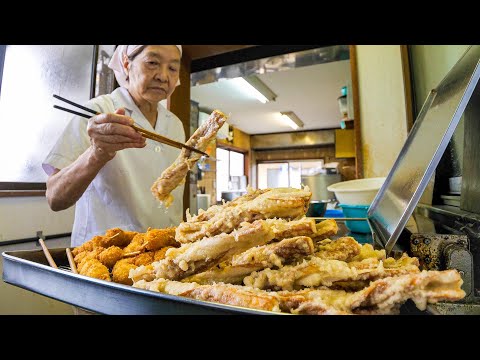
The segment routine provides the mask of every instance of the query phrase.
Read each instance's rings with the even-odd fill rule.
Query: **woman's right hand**
[[[106,162],[112,159],[115,155],[117,151],[129,148],[142,148],[146,146],[146,140],[141,134],[134,130],[131,126],[134,122],[130,117],[125,116],[125,109],[118,109],[113,113],[96,115],[89,119],[87,129],[94,152],[95,156],[98,159]]]

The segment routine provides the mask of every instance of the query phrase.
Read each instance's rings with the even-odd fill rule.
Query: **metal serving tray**
[[[101,314],[122,315],[212,315],[239,314],[266,315],[289,314],[257,310],[248,308],[226,305],[171,295],[135,288],[131,286],[101,280],[77,274],[62,268],[69,268],[65,248],[54,248],[49,250],[59,269],[51,268],[42,250],[32,250],[6,251],[2,253],[3,261],[3,280],[8,283],[45,296]],[[339,230],[335,238],[346,235],[356,237],[361,242],[372,242],[371,234],[361,234],[349,233],[341,219],[338,219]]]
[[[120,315],[160,315],[177,314],[181,315],[212,314],[278,314],[276,313],[226,305],[159,293],[153,291],[140,289],[129,286],[97,279],[74,273],[68,270],[56,269],[49,266],[42,250],[7,251],[2,253],[3,259],[3,280],[8,283],[45,296],[101,314]],[[68,267],[68,261],[65,248],[48,249],[54,260],[59,267]]]

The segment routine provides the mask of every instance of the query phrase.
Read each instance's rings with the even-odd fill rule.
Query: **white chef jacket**
[[[78,246],[97,235],[103,235],[107,229],[118,227],[124,230],[145,232],[148,227],[159,228],[178,225],[182,218],[184,185],[178,186],[172,193],[174,200],[171,206],[167,209],[156,200],[150,190],[153,183],[167,167],[171,165],[180,153],[179,149],[147,139],[147,147],[140,149],[126,149],[117,152],[114,158],[103,167],[77,202],[71,240],[71,246]],[[138,108],[125,88],[121,87],[108,94],[90,100],[85,106],[103,113],[111,113],[120,108],[125,108],[125,114],[133,118],[135,122],[145,129],[156,132],[183,143],[185,139],[184,128],[179,118],[159,103],[157,121],[154,129]],[[49,176],[56,169],[61,169],[71,164],[91,145],[87,130],[88,119],[75,115],[66,127],[63,133],[42,164],[44,170]]]

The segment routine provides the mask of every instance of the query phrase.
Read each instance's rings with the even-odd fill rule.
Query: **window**
[[[95,45],[1,45],[0,50],[0,82],[0,153],[4,154],[0,171],[0,191],[17,190],[44,190],[46,177],[41,164],[69,120],[69,115],[53,108],[53,94],[58,94],[78,103],[83,103],[90,99],[92,92],[92,63],[95,52]]]
[[[323,171],[324,160],[313,160],[311,161],[294,161],[282,162],[260,163],[258,165],[258,188],[262,189],[278,187],[286,187],[301,188],[301,175],[311,175]]]
[[[216,149],[216,157],[217,161],[216,166],[217,171],[216,175],[217,191],[216,197],[217,201],[221,201],[222,191],[225,191],[239,189],[244,190],[246,187],[246,182],[244,164],[245,158],[243,153],[219,148]]]

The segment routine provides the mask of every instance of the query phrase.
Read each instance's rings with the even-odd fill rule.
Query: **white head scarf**
[[[128,83],[127,79],[127,75],[125,72],[123,65],[123,55],[131,56],[133,54],[144,45],[118,45],[114,52],[114,53],[109,63],[108,67],[114,71],[115,77],[120,86],[125,87]],[[182,45],[176,45],[180,52],[180,56],[182,56]],[[180,81],[178,79],[176,86],[180,85]]]

